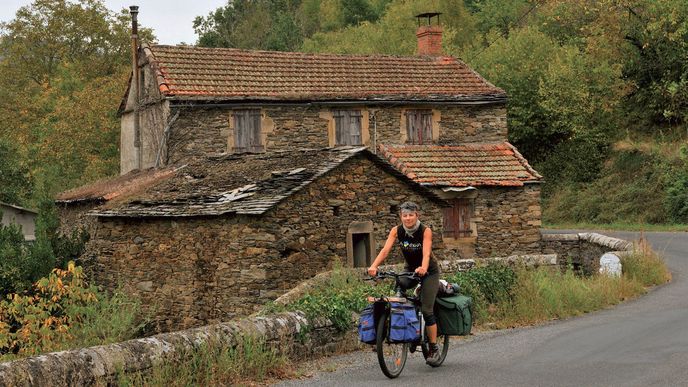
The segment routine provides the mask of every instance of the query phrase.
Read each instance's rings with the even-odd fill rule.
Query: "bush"
[[[29,287],[31,282],[26,260],[28,253],[28,248],[24,242],[24,238],[19,226],[12,224],[5,226],[0,223],[0,296],[17,291],[22,291]],[[0,217],[2,216],[2,212],[0,212]]]
[[[76,347],[111,343],[133,338],[137,332],[137,327],[139,304],[130,300],[121,293],[116,293],[111,297],[101,294],[95,286],[90,286],[85,282],[82,269],[70,261],[66,270],[56,269],[47,277],[41,279],[34,284],[31,295],[12,294],[0,302],[0,359],[8,359]]]
[[[12,293],[21,293],[31,288],[31,284],[39,279],[48,275],[54,267],[65,268],[68,261],[77,259],[83,252],[89,236],[88,232],[84,230],[75,230],[70,237],[58,233],[59,222],[55,208],[51,200],[44,200],[40,206],[38,216],[36,220],[36,240],[32,242],[25,242],[20,227],[13,224],[6,226],[0,224],[0,296]]]
[[[367,296],[377,293],[389,295],[391,290],[389,281],[383,282],[381,287],[375,287],[370,283],[364,283],[357,274],[345,270],[337,266],[333,271],[328,281],[318,285],[302,297],[283,308],[287,310],[302,311],[310,318],[323,317],[330,319],[338,330],[343,331],[350,329],[352,322],[352,312],[359,312],[368,304]]]
[[[512,298],[513,289],[516,284],[516,274],[513,269],[504,264],[498,263],[491,263],[486,266],[473,269],[466,272],[458,272],[448,276],[447,279],[450,282],[455,282],[459,284],[461,293],[471,296],[473,299],[473,312],[476,323],[484,322],[490,319],[490,314],[494,312],[494,306],[501,303],[509,302]]]

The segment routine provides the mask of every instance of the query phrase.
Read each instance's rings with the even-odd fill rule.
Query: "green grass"
[[[568,318],[612,306],[626,300],[638,297],[646,292],[648,288],[666,283],[671,280],[671,275],[664,261],[651,249],[645,239],[641,238],[635,245],[635,252],[622,258],[623,274],[617,277],[602,275],[582,276],[569,269],[563,272],[554,268],[540,268],[535,270],[523,268],[514,269],[516,279],[510,289],[504,291],[503,296],[492,302],[479,295],[476,299],[476,324],[489,323],[499,328],[536,324],[547,320]]]
[[[237,346],[220,345],[212,342],[203,344],[191,351],[181,354],[178,361],[170,361],[157,365],[146,371],[132,374],[120,374],[116,383],[121,386],[204,386],[237,385],[253,385],[257,382],[263,382],[271,378],[283,377],[290,373],[291,367],[288,359],[263,341],[252,337],[245,337]]]
[[[621,222],[605,224],[591,223],[579,222],[581,223],[554,223],[544,222],[542,228],[547,229],[566,229],[589,230],[598,230],[603,231],[607,230],[614,231],[637,231],[660,232],[681,232],[688,231],[688,224],[659,224],[637,223],[625,223]]]

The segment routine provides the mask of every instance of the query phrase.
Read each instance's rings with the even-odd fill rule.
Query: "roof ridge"
[[[284,51],[266,50],[248,49],[224,47],[206,47],[191,45],[173,45],[157,44],[151,45],[145,44],[151,48],[165,48],[185,50],[217,51],[255,53],[272,54],[280,56],[290,56],[294,55],[316,57],[340,57],[351,58],[355,57],[362,58],[411,58],[420,59],[425,62],[432,62],[441,63],[441,58],[451,58],[455,61],[458,59],[450,55],[442,56],[404,55],[384,54],[351,54],[329,53],[320,53],[296,51]],[[465,66],[468,67],[464,62],[460,62]]]

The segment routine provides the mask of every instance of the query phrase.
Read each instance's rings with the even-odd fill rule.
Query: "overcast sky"
[[[117,12],[124,8],[128,9],[130,5],[139,5],[139,24],[153,29],[159,43],[164,44],[195,43],[197,38],[193,30],[192,24],[195,16],[205,16],[210,12],[226,4],[228,0],[105,0],[104,4],[111,10]],[[0,21],[6,22],[13,19],[17,10],[22,6],[31,4],[32,0],[0,0]]]

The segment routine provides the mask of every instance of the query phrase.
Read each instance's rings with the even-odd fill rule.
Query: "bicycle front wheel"
[[[408,343],[393,343],[388,340],[390,317],[389,313],[380,317],[377,325],[376,350],[380,367],[385,376],[392,379],[398,377],[404,368],[407,357],[408,347]]]

